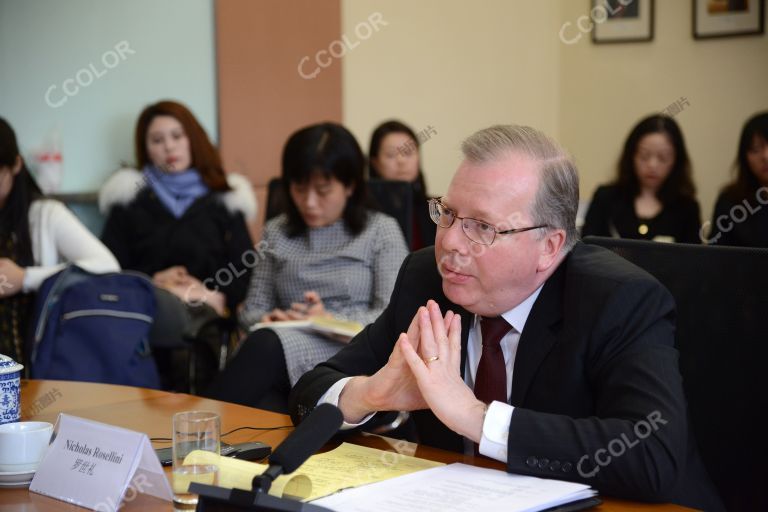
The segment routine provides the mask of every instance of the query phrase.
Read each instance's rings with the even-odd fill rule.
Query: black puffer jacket
[[[99,201],[102,212],[108,215],[101,239],[119,261],[122,268],[140,271],[151,276],[157,272],[179,264],[186,267],[188,272],[212,289],[219,289],[227,297],[227,305],[232,311],[244,299],[250,277],[250,266],[254,261],[254,255],[250,254],[254,249],[245,221],[246,217],[253,217],[257,205],[248,179],[237,175],[228,175],[228,181],[232,190],[224,193],[214,192],[200,198],[178,219],[173,216],[144,182],[141,173],[132,169],[124,169],[112,176],[101,190]]]

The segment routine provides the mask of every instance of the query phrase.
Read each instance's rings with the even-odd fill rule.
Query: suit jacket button
[[[559,468],[560,470],[561,465],[560,461],[556,460],[553,460],[550,465],[549,468],[551,471],[557,471]]]
[[[566,473],[571,471],[572,467],[572,465],[570,462],[566,462],[564,463],[563,463],[561,468],[562,472]]]
[[[549,459],[545,458],[540,458],[539,461],[538,465],[540,469],[545,469],[549,464]]]
[[[538,460],[537,458],[533,456],[529,456],[526,461],[526,464],[530,467],[532,468],[537,466],[538,464]]]

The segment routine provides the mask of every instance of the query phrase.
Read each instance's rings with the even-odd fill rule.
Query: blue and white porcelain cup
[[[20,400],[20,377],[23,366],[7,356],[0,354],[0,424],[12,423],[20,420],[21,407]]]

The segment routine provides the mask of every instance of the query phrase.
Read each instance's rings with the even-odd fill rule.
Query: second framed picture
[[[693,34],[695,39],[739,36],[764,34],[764,0],[693,0]]]
[[[592,39],[595,44],[634,42],[647,42],[653,40],[654,30],[654,0],[591,0],[591,9],[590,14],[594,24],[594,28],[592,32]]]

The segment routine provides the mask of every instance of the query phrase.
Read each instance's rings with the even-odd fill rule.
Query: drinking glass
[[[198,500],[198,496],[189,492],[189,483],[196,482],[215,486],[218,482],[218,467],[220,452],[220,417],[216,413],[204,411],[179,412],[173,416],[173,442],[172,446],[174,506],[176,510],[194,510]]]

